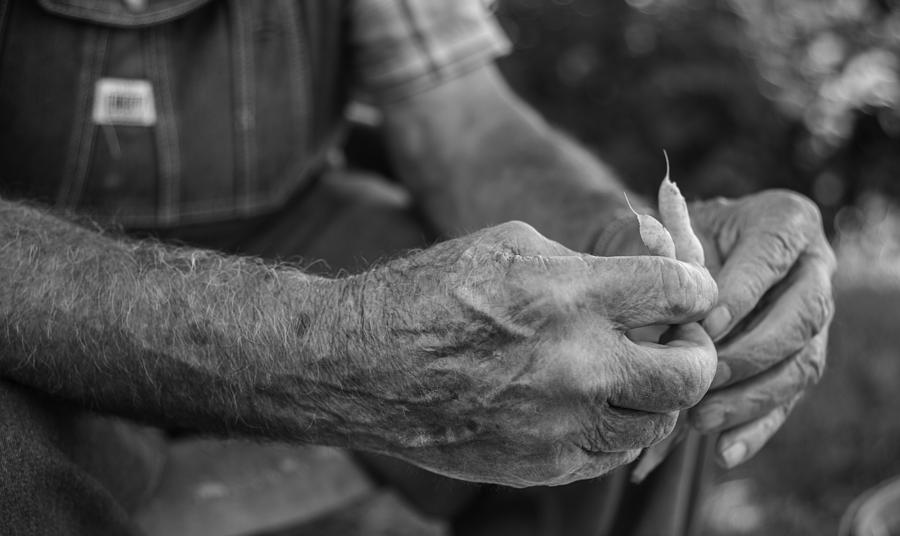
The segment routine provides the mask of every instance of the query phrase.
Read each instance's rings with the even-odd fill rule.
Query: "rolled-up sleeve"
[[[363,97],[375,101],[397,100],[434,87],[486,64],[509,51],[511,45],[482,0],[351,0],[351,38],[356,85]]]

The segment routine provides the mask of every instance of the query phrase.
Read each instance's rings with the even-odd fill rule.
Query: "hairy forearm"
[[[545,235],[570,247],[582,250],[589,248],[609,223],[627,214],[623,193],[625,189],[609,168],[573,141],[551,127],[507,90],[500,80],[489,72],[470,75],[458,86],[437,90],[434,95],[420,97],[421,103],[397,105],[386,114],[388,135],[400,174],[406,178],[439,227],[445,232],[458,233],[513,219],[528,221]],[[453,100],[462,104],[448,106]]]
[[[350,430],[334,416],[351,413],[366,402],[347,395],[344,384],[353,374],[364,374],[367,364],[346,356],[351,344],[337,327],[347,323],[336,311],[353,303],[352,286],[339,281],[316,278],[289,267],[267,265],[257,260],[223,256],[209,251],[170,247],[158,243],[114,238],[19,204],[0,200],[0,279],[0,376],[90,408],[160,424],[211,433],[250,435],[341,445]]]

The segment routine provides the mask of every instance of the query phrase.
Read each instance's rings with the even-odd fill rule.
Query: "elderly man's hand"
[[[809,199],[788,191],[768,191],[736,200],[715,200],[690,206],[695,228],[703,239],[709,267],[716,276],[719,287],[719,303],[702,324],[718,345],[719,363],[712,391],[690,413],[692,422],[702,432],[722,431],[716,450],[723,465],[731,468],[754,455],[782,424],[793,405],[806,388],[818,380],[824,368],[828,329],[833,311],[831,279],[835,266],[834,256],[825,238],[818,209]]]
[[[372,355],[369,377],[354,379],[353,388],[372,403],[373,422],[368,422],[368,440],[360,446],[397,456],[441,473],[463,479],[519,486],[565,483],[602,474],[633,459],[646,447],[670,433],[679,410],[696,404],[707,391],[715,371],[716,357],[712,341],[696,321],[705,316],[716,302],[716,284],[707,271],[674,260],[654,257],[601,258],[577,253],[543,237],[527,225],[513,222],[445,242],[348,281],[349,293],[360,292],[358,318],[352,320]],[[631,342],[623,333],[631,328],[653,324],[678,325],[665,345]]]

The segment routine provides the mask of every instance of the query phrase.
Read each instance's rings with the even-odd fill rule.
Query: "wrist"
[[[369,292],[368,274],[338,278],[307,278],[299,272],[288,288],[293,285],[292,295],[288,318],[298,335],[295,345],[289,351],[288,363],[283,370],[274,372],[275,376],[283,376],[287,382],[282,401],[296,422],[290,424],[292,438],[307,442],[356,449],[385,450],[389,428],[383,422],[388,409],[383,402],[390,387],[389,355],[383,352],[382,337],[369,329],[371,315],[380,315],[375,306],[378,297]]]
[[[382,312],[384,303],[384,298],[375,272],[370,271],[351,276],[324,280],[323,289],[324,302],[320,306],[323,310],[322,315],[327,321],[318,327],[325,332],[321,335],[328,343],[328,353],[349,366],[370,368],[378,363],[384,347],[382,334],[383,330]]]

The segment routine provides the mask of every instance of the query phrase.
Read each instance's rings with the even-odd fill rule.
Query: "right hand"
[[[343,282],[358,296],[349,316],[363,345],[348,345],[355,371],[352,387],[366,404],[364,422],[355,424],[352,445],[389,454],[451,477],[513,486],[554,485],[598,476],[633,460],[646,447],[664,438],[673,428],[679,410],[693,406],[706,393],[716,369],[716,350],[706,334],[697,323],[717,301],[717,286],[707,271],[675,260],[651,256],[604,258],[574,252],[542,236],[527,224],[512,222],[442,243]],[[631,342],[624,333],[635,327],[660,324],[677,325],[666,345]]]

